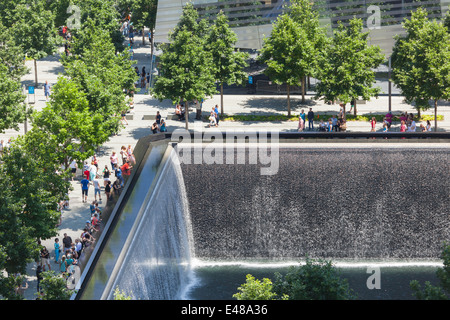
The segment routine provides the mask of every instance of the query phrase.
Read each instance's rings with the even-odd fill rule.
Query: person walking
[[[42,266],[40,265],[38,265],[36,269],[37,286],[37,292],[40,292],[40,281],[43,279],[42,274],[43,270],[42,272]]]
[[[308,121],[309,130],[314,130],[314,126],[313,121],[314,123],[314,111],[313,113],[312,109],[311,107],[307,115]]]
[[[82,188],[82,202],[87,202],[88,191],[89,189],[90,182],[87,176],[85,176],[83,180],[80,181]]]
[[[93,180],[94,192],[94,198],[96,202],[97,200],[97,193],[99,196],[99,201],[101,201],[101,193],[100,186],[99,177],[97,174]]]
[[[44,246],[41,250],[40,257],[41,255],[41,264],[44,272],[45,270],[45,266],[47,265],[49,269],[50,272],[51,270],[51,266],[49,262],[50,255],[46,247]]]
[[[216,120],[216,128],[219,124],[219,119],[220,121],[219,115],[219,111],[217,103],[214,109]]]
[[[51,88],[49,84],[48,85],[48,81],[46,81],[44,85],[44,93],[46,100],[47,101],[48,101],[50,94]]]
[[[105,188],[106,186],[110,180],[110,174],[111,174],[106,164],[105,167],[103,171],[103,178]]]

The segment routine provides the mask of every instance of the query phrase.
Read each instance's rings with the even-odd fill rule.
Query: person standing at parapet
[[[314,111],[313,113],[312,109],[311,107],[307,115],[308,119],[309,130],[314,130],[313,122],[314,120]]]
[[[114,171],[116,166],[118,163],[118,159],[115,151],[113,151],[111,157],[110,155],[110,159],[112,170],[113,171]]]

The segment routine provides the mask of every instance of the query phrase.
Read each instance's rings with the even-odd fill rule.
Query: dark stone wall
[[[363,258],[414,258],[440,258],[442,240],[450,241],[450,209],[449,152],[445,149],[410,149],[406,147],[398,149],[354,149],[350,148],[280,149],[280,166],[277,174],[270,176],[260,176],[260,165],[251,164],[219,165],[181,164],[189,203],[196,256],[201,258],[224,259],[237,259],[254,258],[285,259],[309,256],[313,257],[358,259]]]

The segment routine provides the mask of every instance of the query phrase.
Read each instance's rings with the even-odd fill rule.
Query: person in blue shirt
[[[164,120],[165,119],[161,119],[160,128],[160,132],[165,132],[167,131],[166,124]]]
[[[44,85],[44,91],[45,97],[47,102],[48,101],[50,93],[51,88],[49,84],[48,85],[48,81],[46,81]]]
[[[87,202],[88,191],[90,183],[89,181],[85,176],[84,179],[80,181],[82,188],[82,202]]]
[[[219,124],[219,113],[218,106],[217,103],[214,109],[214,111],[216,115],[216,126],[220,125]]]
[[[118,165],[116,165],[115,173],[116,177],[120,180],[120,187],[122,188],[124,185],[124,179],[122,175],[122,171]]]

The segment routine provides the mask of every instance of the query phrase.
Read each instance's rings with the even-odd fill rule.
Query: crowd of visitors
[[[320,119],[318,125],[317,130],[321,132],[337,132],[341,131],[342,132],[347,130],[346,120],[342,118],[342,115],[340,114],[338,119],[335,114],[327,120],[329,121],[325,121],[322,119]],[[311,107],[307,115],[302,108],[300,115],[299,113],[298,131],[301,132],[305,130],[306,119],[308,119],[308,131],[314,131],[314,120],[315,114]]]
[[[102,209],[99,204],[106,198],[106,201],[111,200],[114,194],[119,195],[124,185],[125,181],[124,177],[129,176],[133,167],[136,162],[133,152],[132,146],[128,144],[128,147],[122,146],[118,154],[114,150],[110,156],[110,168],[107,164],[101,169],[99,165],[99,160],[95,154],[89,161],[85,161],[83,168],[80,168],[82,172],[82,178],[80,182],[82,193],[82,203],[90,202],[89,209],[89,215],[80,234],[74,239],[65,232],[62,239],[58,237],[54,238],[53,247],[54,251],[51,256],[48,248],[42,244],[39,239],[38,243],[41,247],[40,256],[37,262],[36,274],[37,280],[37,291],[40,292],[40,282],[42,279],[42,272],[53,270],[57,272],[66,279],[73,275],[80,258],[84,250],[93,244],[97,240],[94,236],[96,232],[100,231],[102,219]],[[58,208],[61,212],[69,207],[69,200],[64,200],[58,203]],[[75,160],[70,166],[72,173],[72,182],[74,178],[75,180],[78,167]],[[89,189],[92,185],[94,189],[94,194],[89,194]],[[112,177],[116,177],[114,183],[112,183]],[[105,198],[102,197],[102,188]],[[117,157],[120,153],[120,159]]]
[[[397,121],[400,123],[399,132],[417,132],[417,127],[414,115],[411,113],[404,112],[399,116],[394,116],[390,110],[384,117],[382,123],[382,132],[387,132],[391,131],[393,121]],[[343,109],[341,108],[337,118],[335,114],[326,120],[320,119],[318,122],[317,131],[326,132],[332,132],[347,131],[347,124],[345,119],[343,119]],[[315,131],[314,124],[315,115],[311,107],[307,115],[305,113],[303,108],[299,114],[298,131],[301,132],[306,130],[306,120],[308,120],[308,131]],[[420,132],[431,132],[431,124],[429,120],[427,120],[425,125],[421,123],[419,127]],[[375,132],[378,130],[376,117],[371,117],[370,122],[370,131]]]

